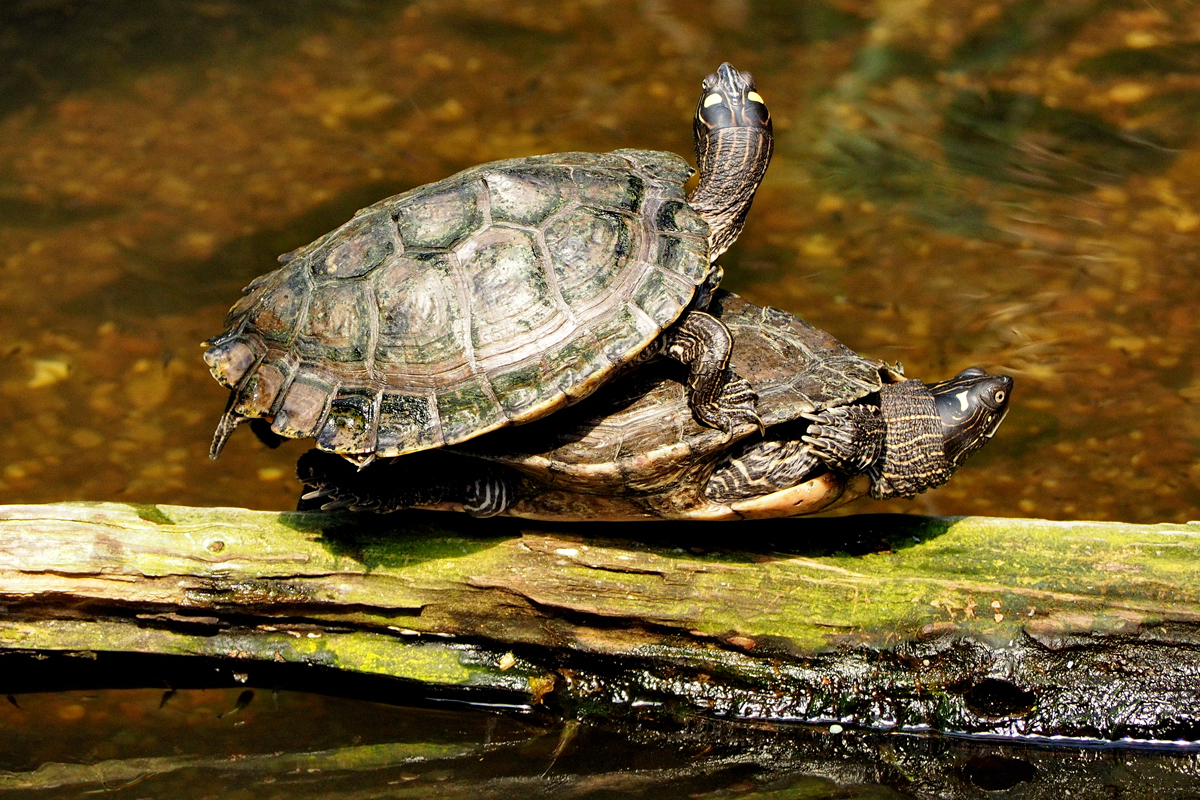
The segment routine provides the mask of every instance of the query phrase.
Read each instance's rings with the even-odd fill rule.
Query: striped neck
[[[769,164],[773,148],[773,140],[769,128],[729,127],[711,131],[708,135],[697,139],[696,154],[700,176],[698,185],[688,199],[689,203],[709,225],[710,258],[713,262],[733,244],[743,228],[755,194]]]
[[[920,380],[911,379],[894,384],[885,384],[880,391],[880,409],[887,428],[882,462],[873,481],[871,493],[876,500],[897,496],[911,497],[930,488],[943,484],[953,472],[953,467],[945,457],[942,423],[933,394]]]

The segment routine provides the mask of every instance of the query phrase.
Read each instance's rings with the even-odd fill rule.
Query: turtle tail
[[[261,354],[266,350],[260,337],[254,334],[247,336],[230,336],[226,334],[204,342],[208,347],[203,358],[209,366],[210,372],[217,381],[231,390],[226,408],[219,421],[209,451],[210,459],[216,460],[235,429],[243,422],[262,413],[255,414],[252,401],[253,390],[262,382],[256,377],[262,364]]]
[[[210,341],[204,356],[214,377],[231,391],[229,402],[217,426],[210,450],[210,457],[216,459],[235,429],[244,422],[251,421],[260,439],[274,447],[271,437],[314,438],[319,449],[339,454],[361,468],[378,454],[393,455],[443,444],[434,398],[428,396],[392,394],[374,383],[368,369],[342,369],[336,361],[329,367],[302,358],[295,347],[287,347],[268,340],[252,329],[232,330]]]
[[[234,391],[230,396],[226,409],[218,422],[210,447],[209,456],[211,460],[216,460],[219,456],[229,438],[238,425],[248,418],[236,412],[235,407],[238,400],[238,394]]]
[[[316,435],[324,421],[335,384],[307,374],[312,371],[297,363],[278,347],[270,347],[258,333],[244,331],[236,333],[230,332],[205,343],[210,347],[203,355],[215,379],[231,390],[230,398],[214,434],[209,455],[215,460],[236,428],[246,421],[269,420],[275,434],[293,438]],[[273,447],[279,442],[269,440],[265,423],[256,426],[256,435]],[[295,392],[300,402],[284,403]],[[285,405],[294,411],[289,415],[280,415]],[[308,419],[295,411],[299,409],[309,410]]]

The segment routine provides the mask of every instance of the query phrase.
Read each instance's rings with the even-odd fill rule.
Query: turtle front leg
[[[875,467],[883,455],[886,435],[886,424],[878,406],[851,405],[822,410],[818,413],[801,415],[812,422],[801,439],[829,469],[845,474],[854,474],[869,471]]]
[[[664,334],[662,350],[664,354],[689,366],[690,372],[687,382],[690,406],[698,421],[705,425],[729,433],[741,424],[751,424],[762,430],[763,424],[756,411],[757,395],[747,381],[727,369],[732,345],[732,336],[724,323],[707,313],[693,310],[688,312]]]
[[[297,510],[333,510],[347,508],[351,510],[387,513],[407,508],[430,505],[446,501],[461,503],[465,511],[473,516],[486,517],[502,513],[511,503],[514,492],[509,482],[498,472],[469,460],[438,451],[408,455],[391,462],[377,462],[360,470],[340,456],[313,449],[303,454],[297,462],[297,476],[305,487]]]

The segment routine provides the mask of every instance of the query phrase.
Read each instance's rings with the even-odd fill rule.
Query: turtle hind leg
[[[778,440],[752,442],[726,458],[713,473],[704,490],[705,496],[717,503],[729,503],[765,495],[798,485],[820,466],[820,460],[803,441],[789,440]]]
[[[707,426],[729,433],[741,425],[750,424],[762,430],[763,424],[756,410],[757,396],[749,383],[727,369],[733,337],[724,323],[709,314],[699,311],[689,311],[665,333],[662,353],[689,366],[690,372],[687,382],[690,406],[698,421]]]
[[[378,462],[360,469],[341,456],[314,449],[302,455],[297,463],[297,476],[305,488],[297,510],[348,508],[354,510],[387,513],[411,507],[431,505],[445,501],[461,503],[466,512],[474,516],[490,516],[501,513],[511,504],[514,494],[512,485],[494,470],[476,467],[466,459],[440,451],[430,451],[407,455],[390,462]]]
[[[513,488],[504,477],[490,470],[486,470],[467,485],[461,501],[465,512],[476,517],[490,517],[502,513],[512,502]]]

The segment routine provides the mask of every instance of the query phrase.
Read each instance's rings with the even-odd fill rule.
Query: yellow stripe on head
[[[747,99],[754,102],[766,105],[763,99],[758,93],[754,91],[747,92]]]
[[[704,98],[703,107],[708,108],[719,103],[723,102],[723,97],[717,93],[713,93]]]

